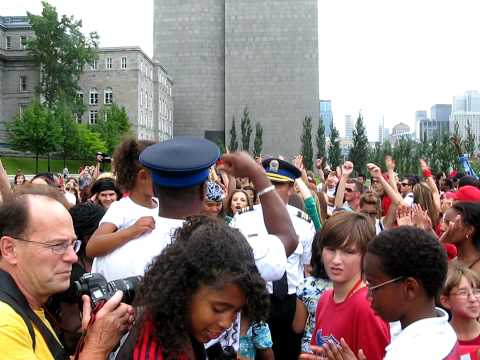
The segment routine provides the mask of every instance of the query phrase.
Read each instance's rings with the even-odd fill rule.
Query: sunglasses
[[[408,186],[411,184],[407,183],[400,183],[401,186]]]

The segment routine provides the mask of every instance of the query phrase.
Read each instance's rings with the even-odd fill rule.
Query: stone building
[[[173,82],[166,70],[161,64],[154,62],[138,47],[116,47],[114,48],[99,48],[97,60],[91,65],[87,65],[80,79],[78,93],[86,107],[86,112],[76,117],[79,122],[92,124],[96,122],[102,106],[114,103],[125,108],[131,125],[138,138],[159,141],[173,137]],[[28,38],[34,36],[27,17],[0,17],[0,148],[8,148],[4,124],[20,111],[27,106],[35,95],[35,88],[39,84],[40,76],[39,68],[33,64],[25,47]]]
[[[152,62],[150,58],[138,47],[117,47],[113,48],[99,48],[97,60],[92,64],[86,67],[80,78],[79,85],[81,89],[78,93],[88,110],[78,119],[79,122],[92,124],[96,122],[102,107],[114,103],[125,107],[132,127],[139,139],[160,140],[171,138],[173,131],[173,105],[172,90],[173,84],[165,69],[160,64]]]
[[[25,49],[26,43],[33,34],[29,23],[27,17],[21,16],[10,16],[8,17],[0,16],[0,148],[7,148],[7,139],[4,125],[6,120],[10,119],[18,112],[28,105],[34,93],[35,88],[39,82],[39,70],[37,66],[31,62]]]
[[[164,64],[175,81],[174,135],[187,135],[204,136],[215,141],[228,143],[232,119],[235,115],[238,135],[243,108],[247,105],[253,122],[260,122],[263,127],[263,154],[282,154],[289,158],[301,150],[300,138],[303,118],[308,115],[315,121],[319,116],[317,0],[311,0],[225,0],[154,0],[154,60]]]

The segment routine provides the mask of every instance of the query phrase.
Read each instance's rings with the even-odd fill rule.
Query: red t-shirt
[[[385,352],[385,348],[390,342],[390,336],[389,325],[379,317],[375,315],[367,298],[367,288],[364,287],[354,293],[342,303],[335,303],[333,299],[333,290],[326,291],[321,297],[317,306],[315,319],[316,321],[314,330],[312,336],[311,345],[317,345],[317,332],[320,331],[322,336],[326,336],[333,335],[338,341],[343,337],[354,353],[357,354],[360,348],[364,351],[367,359],[383,359]]]
[[[467,354],[476,353],[480,348],[480,335],[475,338],[470,340],[459,340],[458,339],[460,352],[463,356],[463,354]],[[473,359],[472,356],[471,359]]]

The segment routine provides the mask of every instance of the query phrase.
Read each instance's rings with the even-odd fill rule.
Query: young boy
[[[456,262],[450,263],[445,284],[442,290],[442,294],[440,298],[441,304],[451,312],[451,319],[450,323],[457,335],[460,347],[461,354],[467,354],[480,349],[480,324],[477,319],[480,317],[480,279],[475,272]]]
[[[435,297],[439,294],[447,273],[447,256],[438,240],[425,231],[409,226],[402,226],[395,229],[383,232],[369,243],[364,261],[364,272],[372,308],[380,317],[389,322],[400,321],[401,330],[386,348],[385,360],[447,360],[460,359],[457,338],[455,332],[448,322],[448,314],[443,310],[435,307]],[[345,340],[342,338],[339,345],[331,343],[324,345],[323,349],[316,348],[315,353],[336,360],[358,359]],[[360,350],[357,354],[359,359],[377,360],[366,357]],[[321,359],[318,355],[303,359]]]

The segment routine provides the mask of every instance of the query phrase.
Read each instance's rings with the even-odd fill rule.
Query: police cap
[[[176,137],[147,147],[140,155],[139,160],[142,165],[151,171],[153,183],[161,186],[175,188],[185,188],[200,184],[207,180],[209,173],[209,168],[219,159],[220,153],[218,146],[212,142],[203,138],[189,137]]]
[[[277,182],[281,183],[286,182],[294,182],[297,177],[298,179],[301,175],[301,172],[295,166],[284,160],[276,158],[270,158],[262,161],[262,165],[267,173],[267,177],[273,182]]]

